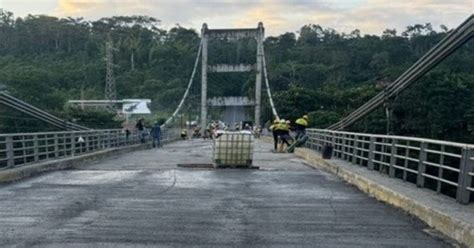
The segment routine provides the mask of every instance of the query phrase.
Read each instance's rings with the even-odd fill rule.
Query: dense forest
[[[167,116],[176,106],[185,90],[193,67],[199,44],[199,31],[178,26],[167,30],[160,28],[160,20],[145,16],[121,16],[90,21],[79,18],[61,18],[39,15],[30,15],[23,18],[16,18],[9,12],[0,10],[0,87],[13,95],[34,105],[64,118],[72,119],[92,127],[107,127],[114,114],[99,112],[88,113],[67,107],[66,102],[72,99],[104,99],[105,70],[105,42],[111,39],[116,49],[114,55],[114,69],[118,98],[151,98],[155,118]],[[335,122],[358,107],[377,93],[400,75],[449,32],[448,26],[434,27],[429,24],[413,24],[402,31],[387,29],[380,35],[362,35],[358,29],[347,34],[313,24],[303,26],[299,31],[265,39],[265,54],[268,64],[268,74],[276,106],[283,118],[293,119],[304,113],[310,113],[312,126],[323,128]],[[388,130],[384,108],[380,109],[353,126],[350,130],[377,133],[388,133],[467,142],[474,143],[474,41],[471,40],[394,100],[385,104],[394,112]],[[209,63],[219,63],[231,61],[235,63],[247,63],[255,59],[255,42],[245,40],[237,42],[210,42]],[[251,95],[255,75],[210,75],[210,95]],[[0,114],[2,132],[32,131],[48,127],[27,117],[2,107]],[[197,109],[199,86],[196,82],[193,87],[187,109]],[[271,112],[265,103],[264,110],[264,120],[271,120]]]

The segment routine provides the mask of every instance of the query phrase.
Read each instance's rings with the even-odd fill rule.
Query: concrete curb
[[[474,224],[451,216],[430,206],[425,205],[420,202],[401,193],[376,183],[368,178],[334,164],[327,160],[323,160],[317,152],[306,148],[297,148],[294,154],[302,158],[308,162],[311,166],[326,170],[334,174],[368,194],[379,200],[404,210],[410,214],[415,216],[424,222],[429,226],[439,231],[445,235],[469,247],[474,247]]]

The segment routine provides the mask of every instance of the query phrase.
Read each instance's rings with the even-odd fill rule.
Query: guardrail
[[[0,170],[7,169],[50,160],[76,156],[97,151],[111,148],[128,146],[141,143],[137,131],[131,131],[128,136],[125,131],[120,129],[112,129],[110,130],[70,131],[31,133],[0,134]],[[161,137],[161,142],[167,142],[177,138],[179,132],[174,129],[163,129]]]
[[[391,177],[398,178],[415,184],[419,187],[427,188],[456,199],[459,203],[466,204],[470,203],[474,192],[473,178],[474,174],[474,145],[428,139],[416,138],[399,136],[381,135],[347,132],[316,129],[307,129],[309,138],[306,147],[322,152],[325,146],[333,146],[333,156],[367,168],[371,170],[376,170]]]

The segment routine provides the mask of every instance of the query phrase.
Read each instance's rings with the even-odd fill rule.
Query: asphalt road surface
[[[139,151],[97,162],[81,168],[54,172],[0,187],[0,247],[7,247],[206,247],[418,247],[452,247],[441,237],[433,234],[427,226],[398,210],[370,198],[331,174],[305,166],[303,161],[289,154],[275,154],[270,152],[271,145],[261,142],[257,142],[255,165],[260,166],[260,170],[242,169],[200,169],[178,168],[177,163],[210,163],[211,143],[202,141],[186,141],[167,145],[162,149]]]

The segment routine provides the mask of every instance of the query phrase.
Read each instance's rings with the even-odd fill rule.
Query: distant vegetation
[[[24,18],[14,18],[12,13],[4,11],[0,13],[0,84],[13,95],[43,109],[64,117],[88,120],[91,126],[109,125],[104,122],[93,124],[89,114],[81,113],[71,114],[71,110],[65,107],[65,101],[72,99],[80,99],[82,88],[84,99],[103,99],[105,75],[105,42],[110,35],[117,50],[114,57],[118,98],[150,98],[153,102],[152,108],[161,116],[172,111],[181,98],[189,79],[199,43],[198,31],[177,26],[169,30],[160,29],[160,20],[145,16],[115,17],[91,21],[69,18],[63,19],[47,16],[28,16]],[[310,114],[313,126],[324,128],[352,111],[380,91],[445,36],[449,28],[443,27],[436,32],[430,24],[416,24],[401,32],[386,29],[381,36],[363,35],[357,30],[347,34],[317,25],[305,25],[296,33],[286,33],[276,37],[267,37],[265,41],[265,52],[268,64],[269,76],[277,107],[282,117],[292,119],[306,112]],[[472,40],[388,105],[393,109],[392,133],[398,134],[468,142],[474,143],[474,43]],[[209,63],[248,63],[255,59],[255,43],[248,41],[236,43],[228,42],[211,43]],[[214,83],[212,95],[249,95],[252,91],[254,76],[231,75],[228,81],[233,83]],[[386,124],[384,110],[380,109],[350,129],[356,131],[386,133]],[[25,117],[15,120],[8,109],[2,109],[0,114],[2,131],[32,131],[33,122]],[[271,118],[271,111],[265,105],[264,112],[266,121]],[[198,101],[199,85],[195,84],[193,95]]]

